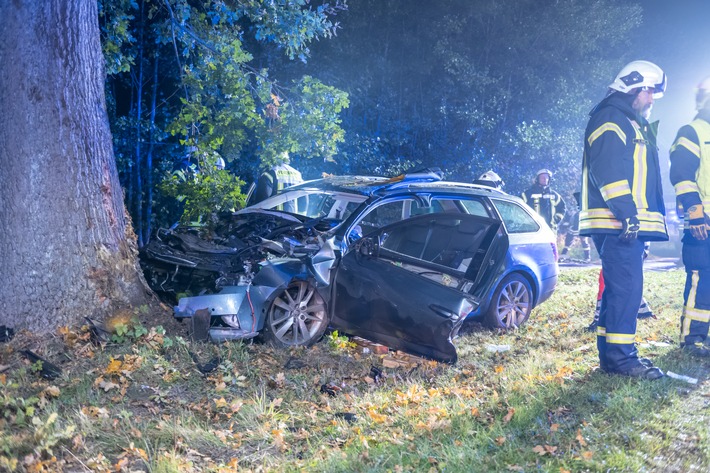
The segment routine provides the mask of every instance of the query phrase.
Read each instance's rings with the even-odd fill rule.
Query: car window
[[[407,203],[407,207],[412,206],[412,199],[403,199],[405,200],[390,201],[373,208],[369,212],[363,216],[358,225],[362,236],[366,235],[385,226],[402,220],[405,203]]]
[[[281,210],[305,216],[310,218],[325,217],[337,220],[345,220],[367,197],[359,195],[324,191],[316,189],[300,189],[288,191],[269,198],[252,206],[256,208]]]
[[[540,227],[531,215],[521,206],[514,202],[492,199],[494,204],[499,212],[509,234],[534,232],[538,231]]]
[[[487,217],[489,217],[489,214],[484,205],[480,200],[461,200],[462,205],[464,206],[469,214]]]
[[[424,217],[414,218],[407,222],[389,229],[384,229],[385,234],[381,240],[381,248],[413,258],[442,266],[459,271],[464,273],[481,246],[488,229],[488,224],[477,219],[468,218],[464,220],[452,215],[448,218],[438,218],[434,220]]]

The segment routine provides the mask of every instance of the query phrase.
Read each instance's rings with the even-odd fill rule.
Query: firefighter
[[[648,123],[654,99],[662,97],[666,87],[666,75],[660,67],[648,61],[634,61],[623,67],[609,87],[606,97],[592,109],[585,134],[582,176],[580,223],[580,236],[591,236],[600,257],[605,282],[597,331],[597,343],[601,370],[610,373],[645,379],[658,379],[665,375],[647,359],[640,358],[634,341],[637,321],[637,313],[642,300],[643,284],[643,258],[645,242],[668,240],[664,217],[665,213],[656,140],[657,124]]]
[[[290,161],[288,151],[281,154],[281,162],[270,169],[262,173],[258,180],[254,189],[249,198],[248,206],[262,201],[269,197],[273,196],[285,188],[304,182],[301,173],[290,165]],[[294,203],[289,202],[285,204],[281,210],[296,212]]]
[[[591,249],[589,239],[589,237],[585,237],[579,236],[579,206],[580,192],[577,191],[573,194],[576,204],[572,210],[566,215],[560,228],[565,233],[564,245],[560,254],[560,261],[566,261],[570,246],[573,244],[575,238],[578,238],[584,254],[584,262],[587,263],[591,262]]]
[[[680,128],[670,153],[670,180],[674,186],[679,207],[683,209],[684,221],[684,233],[682,241],[682,256],[687,275],[684,293],[684,305],[681,321],[680,345],[686,351],[696,356],[710,357],[710,342],[707,337],[710,318],[710,241],[708,237],[710,218],[710,76],[701,82],[696,91],[696,108],[698,112],[695,118],[691,123]]]
[[[542,169],[537,172],[532,186],[521,195],[526,204],[533,208],[541,216],[554,231],[565,215],[565,203],[560,194],[551,189],[550,185],[553,175],[551,171],[547,169]]]
[[[472,182],[476,184],[494,188],[502,190],[504,186],[504,182],[496,172],[489,170],[483,174],[477,179]]]

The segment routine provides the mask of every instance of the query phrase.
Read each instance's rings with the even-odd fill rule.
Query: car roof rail
[[[398,175],[387,181],[392,183],[391,188],[396,188],[406,186],[413,182],[430,182],[441,181],[443,178],[443,171],[437,167],[429,167]]]

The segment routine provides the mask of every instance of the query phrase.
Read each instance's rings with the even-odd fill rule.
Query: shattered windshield
[[[251,209],[262,209],[283,211],[303,216],[307,218],[315,218],[322,217],[335,220],[342,221],[348,218],[366,198],[365,196],[310,188],[293,190],[271,197],[248,208]]]

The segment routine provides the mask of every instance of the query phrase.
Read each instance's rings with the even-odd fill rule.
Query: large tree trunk
[[[144,301],[145,294],[136,261],[135,239],[125,212],[113,153],[104,95],[104,70],[99,35],[96,0],[0,1],[0,263],[0,323],[41,332],[110,310],[117,304],[129,305]]]

